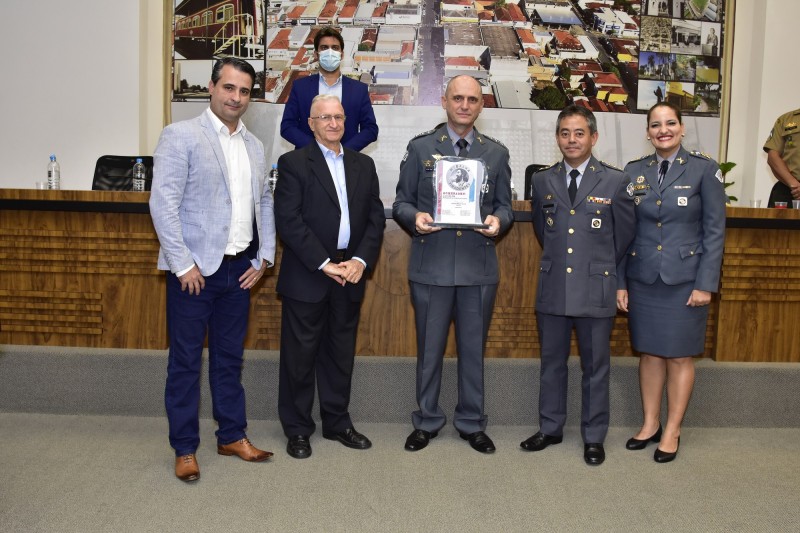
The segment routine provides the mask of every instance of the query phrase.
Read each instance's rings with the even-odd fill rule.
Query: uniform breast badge
[[[554,225],[554,221],[553,218],[548,216],[546,220],[547,225],[551,227]]]
[[[687,197],[678,197],[677,201],[677,205],[680,206],[686,206],[688,205],[688,201]]]
[[[591,222],[591,226],[593,229],[597,229],[601,228],[602,222],[602,220],[598,218],[593,218]]]

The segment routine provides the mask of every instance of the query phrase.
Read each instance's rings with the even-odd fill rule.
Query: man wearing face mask
[[[344,41],[340,33],[332,27],[323,27],[316,34],[314,40],[315,57],[319,63],[319,73],[294,81],[284,112],[281,123],[281,136],[294,145],[296,149],[304,147],[315,140],[308,123],[312,99],[319,94],[334,94],[342,103],[346,118],[344,133],[340,143],[345,147],[359,152],[377,139],[379,129],[377,124],[366,84],[341,75],[341,65]]]

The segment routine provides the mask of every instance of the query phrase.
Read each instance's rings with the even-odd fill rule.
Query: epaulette
[[[418,134],[413,137],[412,137],[411,141],[412,140],[425,136],[429,135],[435,132],[437,128],[435,128]]]
[[[482,143],[481,138],[482,137],[486,138],[505,148],[507,148],[502,142],[497,139],[485,134],[481,133],[480,133],[477,140]]]
[[[558,160],[553,163],[549,165],[544,166],[535,172],[536,173],[551,169],[557,166],[561,163],[561,160]]]
[[[652,156],[654,154],[647,154],[637,158],[630,161],[628,162],[631,163],[644,160],[645,159]]]
[[[615,170],[622,172],[622,169],[616,166],[606,162],[602,160],[599,160],[600,163],[606,167]]]
[[[696,157],[708,160],[712,160],[713,158],[709,155],[705,153],[698,151],[691,151],[690,154]]]

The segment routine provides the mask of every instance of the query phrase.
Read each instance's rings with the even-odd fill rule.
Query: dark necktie
[[[468,157],[468,153],[467,149],[468,143],[465,139],[461,138],[457,141],[456,145],[459,147],[458,157],[466,158]]]
[[[669,167],[669,161],[667,160],[663,160],[660,166],[659,173],[658,182],[660,188],[666,175]]]
[[[568,191],[571,204],[574,204],[575,199],[577,191],[577,184],[576,180],[580,173],[577,169],[573,169],[570,173],[570,182],[568,187]]]

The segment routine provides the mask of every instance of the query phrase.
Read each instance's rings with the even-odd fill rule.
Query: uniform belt
[[[228,261],[234,261],[246,256],[246,250],[244,250],[232,255],[227,254],[223,256],[223,260]]]
[[[341,262],[345,260],[347,250],[345,249],[340,249],[336,251],[334,255],[331,259],[332,261],[337,263]]]

